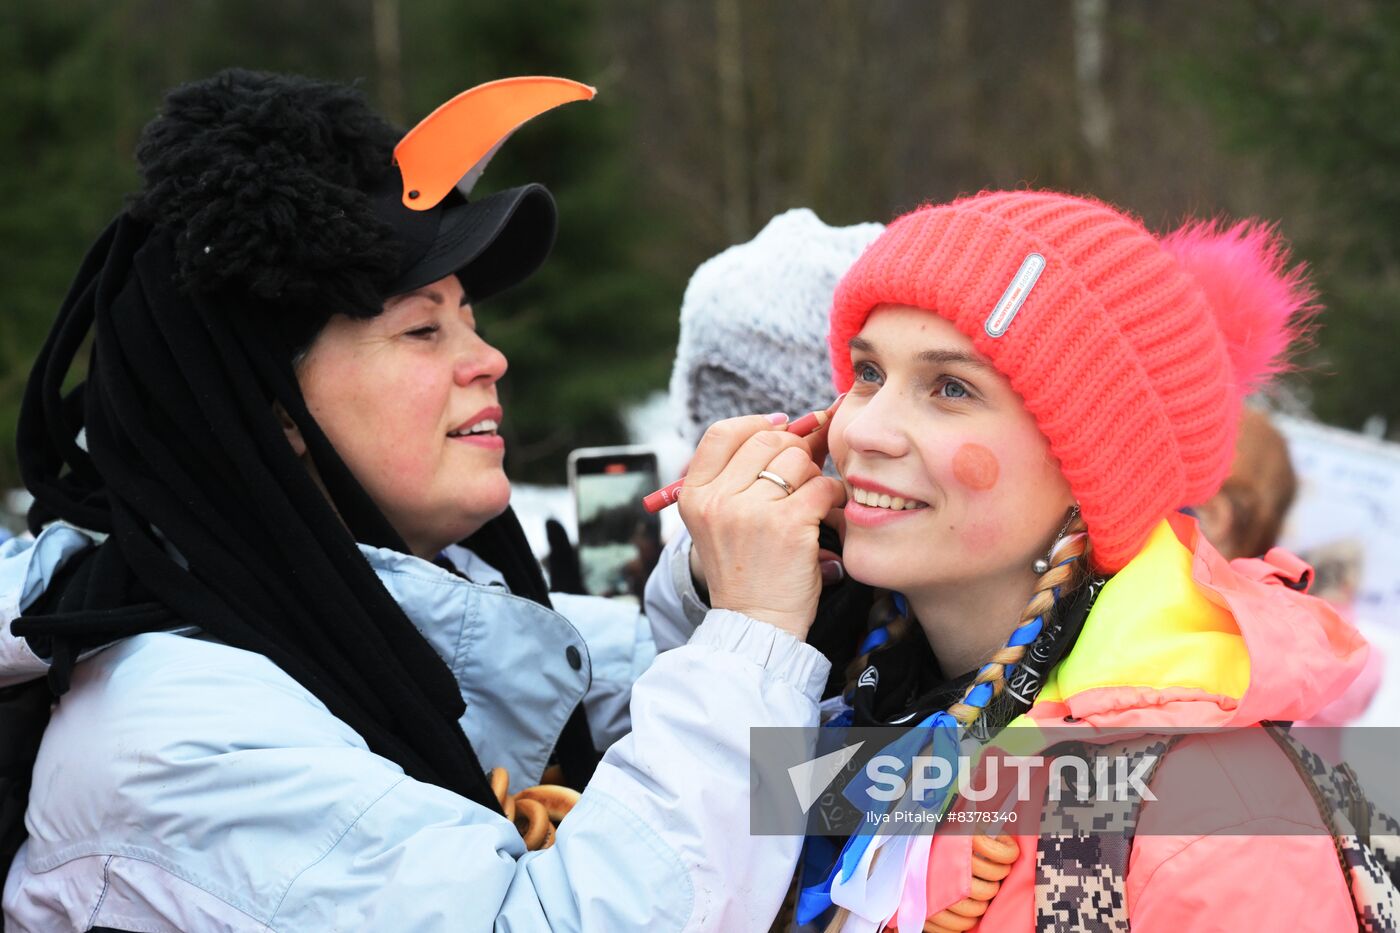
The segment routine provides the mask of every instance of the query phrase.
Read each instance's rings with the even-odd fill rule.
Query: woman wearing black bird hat
[[[36,756],[24,829],[3,893],[8,930],[743,930],[767,925],[796,864],[798,839],[749,836],[747,743],[751,726],[811,725],[828,662],[799,639],[739,613],[715,611],[690,644],[656,661],[645,619],[581,597],[551,597],[509,507],[496,387],[507,362],[475,329],[479,302],[531,275],[554,240],[554,201],[536,184],[469,201],[463,194],[502,139],[527,118],[592,90],[555,79],[510,79],[477,88],[444,105],[403,139],[350,87],[235,70],[173,90],[137,151],[144,185],[91,249],[31,374],[17,438],[35,538],[0,550],[0,687],[57,698]],[[552,761],[583,795],[555,832],[568,792],[535,788]],[[86,379],[64,394],[65,381],[91,335]]]

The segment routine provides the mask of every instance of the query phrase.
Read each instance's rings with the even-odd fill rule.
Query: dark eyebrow
[[[915,358],[920,363],[937,365],[962,364],[980,369],[989,370],[994,369],[988,360],[980,355],[962,351],[937,349],[922,351]],[[876,353],[875,348],[870,342],[857,336],[850,339],[848,345],[851,350],[868,353]]]
[[[992,370],[992,366],[987,359],[979,355],[960,351],[942,350],[928,350],[918,354],[916,358],[920,363],[937,364],[962,364],[979,369]]]

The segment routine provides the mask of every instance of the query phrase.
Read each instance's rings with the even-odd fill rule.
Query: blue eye
[[[939,393],[940,397],[953,399],[959,399],[970,398],[971,394],[966,386],[958,380],[951,378],[947,378],[939,385]]]
[[[881,377],[878,369],[871,364],[863,361],[854,364],[853,369],[854,377],[857,382],[865,382],[874,384],[878,384]]]

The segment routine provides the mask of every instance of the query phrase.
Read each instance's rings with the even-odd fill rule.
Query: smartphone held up
[[[655,453],[644,447],[620,446],[575,449],[568,457],[568,476],[577,514],[579,564],[585,590],[593,595],[640,601],[647,577],[658,561],[661,550],[661,529],[659,517],[643,508],[640,498],[659,483]]]

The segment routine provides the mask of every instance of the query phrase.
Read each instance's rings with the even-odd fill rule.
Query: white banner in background
[[[1317,587],[1351,602],[1358,618],[1400,635],[1400,445],[1328,426],[1274,414],[1271,420],[1286,437],[1299,483],[1298,496],[1287,518],[1280,544],[1308,559],[1318,569]]]

